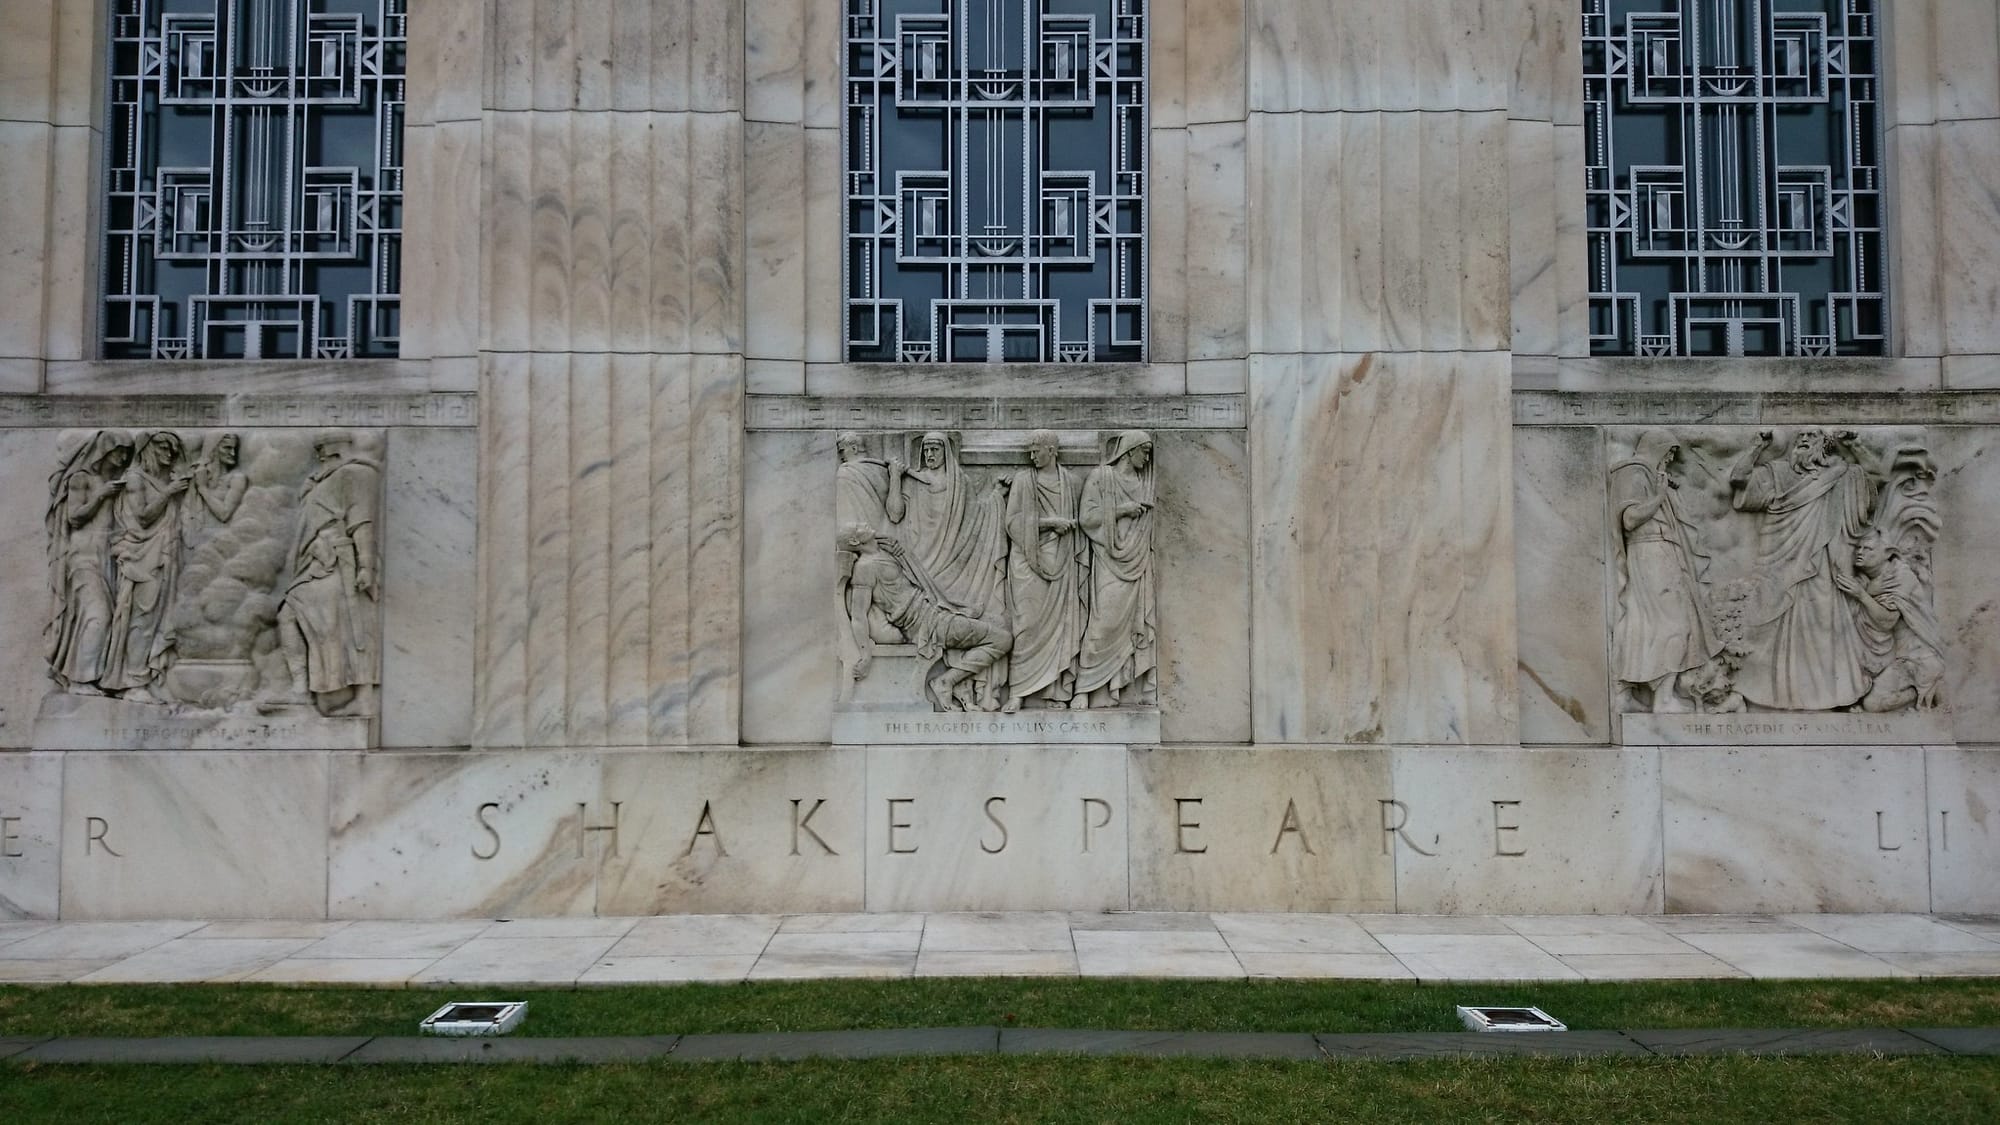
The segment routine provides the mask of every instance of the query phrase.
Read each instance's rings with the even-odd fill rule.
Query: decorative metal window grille
[[[1147,35],[1144,0],[841,0],[844,6],[844,280],[847,358],[857,362],[1135,361],[1145,359],[1145,188],[1147,149]]]
[[[398,351],[407,0],[112,0],[104,350],[113,359],[394,357]]]
[[[1656,356],[1725,355],[1820,356],[1881,354],[1886,325],[1878,75],[1878,0],[1583,0],[1591,348],[1597,354]]]

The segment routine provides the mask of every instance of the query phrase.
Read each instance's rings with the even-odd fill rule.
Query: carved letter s
[[[487,861],[496,857],[501,847],[501,839],[497,830],[488,819],[488,813],[501,808],[498,802],[488,802],[479,806],[475,817],[480,826],[491,838],[491,850],[482,854],[477,844],[472,846],[471,853],[476,860]]]

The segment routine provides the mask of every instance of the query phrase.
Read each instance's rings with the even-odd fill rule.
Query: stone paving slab
[[[319,1064],[339,1062],[371,1041],[367,1036],[327,1037],[275,1037],[231,1036],[227,1037],[92,1038],[60,1038],[50,1040],[13,1056],[12,1062],[42,1064]]]
[[[1322,1060],[1325,1056],[1310,1033],[1149,1032],[1046,1029],[1002,1029],[998,1042],[1001,1054],[1058,1053],[1101,1056],[1306,1059]]]
[[[39,1044],[49,1041],[50,1037],[16,1037],[0,1037],[0,1059],[5,1059],[21,1053]]]
[[[1418,1059],[1444,1057],[1498,1057],[1521,1056],[1560,1057],[1646,1056],[1650,1052],[1618,1031],[1570,1031],[1564,1032],[1482,1033],[1475,1032],[1318,1034],[1315,1038],[1329,1058],[1363,1060]]]
[[[641,1061],[663,1058],[675,1049],[682,1037],[677,1035],[573,1038],[423,1037],[380,1037],[372,1040],[342,1061],[359,1064],[522,1063],[603,1063]]]
[[[2000,1055],[2000,1028],[1948,1028],[1944,1029],[1905,1029],[1909,1034],[1958,1055]]]
[[[798,1033],[690,1035],[683,1037],[672,1058],[687,1061],[725,1060],[792,1061],[810,1058],[853,1059],[997,1053],[1000,1030],[995,1027],[969,1028],[867,1030]]]
[[[1918,1055],[1943,1053],[1940,1047],[1899,1029],[1676,1029],[1627,1032],[1633,1040],[1659,1055],[1686,1056],[1750,1053],[1759,1055],[1850,1054]]]

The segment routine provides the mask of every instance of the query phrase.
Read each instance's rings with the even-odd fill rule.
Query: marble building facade
[[[415,0],[410,5],[397,358],[103,359],[108,1],[20,0],[0,36],[0,732],[0,917],[403,917],[967,909],[1511,912],[2000,911],[2000,201],[2000,2],[1884,0],[1877,7],[1887,318],[1881,356],[1646,358],[1593,355],[1580,0],[1151,0],[1143,362],[850,363],[843,269],[842,5],[831,0]]]

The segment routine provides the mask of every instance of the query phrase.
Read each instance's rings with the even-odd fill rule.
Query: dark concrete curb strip
[[[1444,1058],[1569,1057],[1646,1057],[1703,1055],[2000,1055],[2000,1028],[1799,1030],[1773,1029],[1716,1029],[1495,1034],[1468,1033],[1353,1034],[1146,1032],[976,1027],[783,1033],[561,1038],[275,1037],[66,1038],[0,1037],[0,1062],[19,1064],[291,1064],[609,1063],[651,1061],[779,1061],[1005,1054],[1066,1054],[1075,1056],[1378,1061]]]

